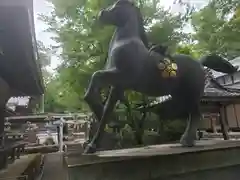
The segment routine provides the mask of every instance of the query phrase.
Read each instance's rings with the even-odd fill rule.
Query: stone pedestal
[[[69,180],[79,180],[77,179],[93,180],[159,180],[215,180],[227,179],[236,180],[240,180],[240,174],[239,172],[240,168],[240,141],[199,141],[196,147],[188,148],[183,148],[178,144],[160,145],[150,146],[139,148],[105,151],[100,152],[93,155],[70,154],[65,160],[68,167]]]

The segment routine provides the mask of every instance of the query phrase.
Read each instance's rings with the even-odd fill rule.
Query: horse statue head
[[[124,24],[129,20],[129,16],[130,18],[132,14],[133,15],[136,8],[133,3],[128,0],[118,0],[112,5],[104,9],[99,12],[99,20],[103,23],[109,25],[113,25],[119,27],[126,25]]]
[[[167,54],[168,47],[166,46],[160,45],[162,44],[149,45],[148,39],[144,28],[144,20],[142,14],[140,10],[134,3],[129,0],[119,0],[111,6],[100,11],[99,15],[99,19],[102,23],[119,27],[123,27],[129,20],[129,17],[135,18],[137,25],[138,30],[138,34],[143,43],[146,47],[146,48],[150,48],[150,51],[154,51],[163,55]]]
[[[138,29],[138,33],[145,46],[148,48],[148,41],[144,27],[144,22],[143,17],[140,11],[140,10],[132,1],[128,0],[117,0],[114,4],[100,11],[98,17],[100,22],[107,25],[113,25],[117,27],[124,27],[129,20],[129,18],[133,18],[137,24]]]

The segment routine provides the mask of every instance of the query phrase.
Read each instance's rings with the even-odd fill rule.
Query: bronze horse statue
[[[196,138],[196,132],[201,118],[200,105],[200,100],[204,92],[205,78],[204,66],[225,73],[232,73],[238,70],[220,56],[214,55],[205,56],[198,61],[187,55],[177,54],[169,56],[164,53],[165,49],[157,46],[149,50],[145,33],[141,14],[139,10],[133,3],[128,0],[119,0],[109,7],[100,11],[99,16],[99,21],[107,25],[115,25],[116,29],[109,46],[108,57],[105,65],[105,69],[96,71],[92,76],[84,98],[99,121],[99,127],[91,141],[85,148],[84,153],[94,153],[99,146],[98,142],[101,140],[104,128],[117,102],[122,100],[124,96],[124,91],[127,89],[136,91],[148,96],[157,97],[170,94],[173,98],[162,106],[167,109],[172,108],[177,117],[188,118],[188,123],[185,131],[181,138],[180,143],[184,146],[190,147],[193,146]],[[101,88],[110,86],[111,88],[105,104],[102,101],[100,92]]]

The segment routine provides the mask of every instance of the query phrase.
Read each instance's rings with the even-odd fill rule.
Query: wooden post
[[[217,133],[216,122],[217,118],[216,120],[216,116],[212,115],[211,116],[211,123],[213,124],[211,124],[213,132],[213,133]]]
[[[8,154],[6,150],[4,150],[3,155],[2,154],[3,158],[1,164],[2,162],[1,167],[3,168],[7,168],[8,164],[7,163],[8,158]]]
[[[41,113],[44,113],[44,108],[45,110],[44,103],[44,97],[45,99],[44,94],[42,94],[41,99],[40,105],[41,109]]]
[[[0,163],[0,169],[2,168],[6,168],[7,166],[7,160],[8,156],[7,152],[5,148],[5,135],[4,130],[5,120],[5,116],[6,104],[8,101],[11,95],[11,91],[10,87],[6,81],[2,78],[0,77],[0,112],[0,146],[1,150],[0,154],[1,158]]]
[[[237,113],[236,106],[237,105],[233,104],[234,115],[236,120],[237,126],[238,129],[240,127],[239,124]]]
[[[228,140],[229,138],[228,132],[228,128],[226,122],[226,118],[225,120],[226,116],[225,117],[226,109],[225,111],[226,107],[223,105],[224,106],[220,107],[220,117],[219,115],[220,120],[221,128],[224,140]]]
[[[14,161],[16,157],[16,148],[13,148],[11,151],[11,160],[13,160]]]
[[[16,150],[16,158],[19,159],[20,159],[21,152],[21,148],[19,147],[17,147]]]
[[[59,126],[59,152],[63,152],[63,122],[61,122]],[[62,121],[62,118],[61,119]]]

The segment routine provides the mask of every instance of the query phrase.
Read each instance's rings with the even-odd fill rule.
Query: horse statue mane
[[[149,48],[150,53],[152,51],[153,51],[158,53],[162,55],[167,55],[166,52],[167,54],[168,47],[166,46],[164,46],[160,44],[152,44],[150,47],[148,39],[147,34],[144,27],[144,20],[142,14],[140,10],[140,8],[136,7],[137,14],[138,18],[138,24],[139,34],[142,41],[146,48]]]

